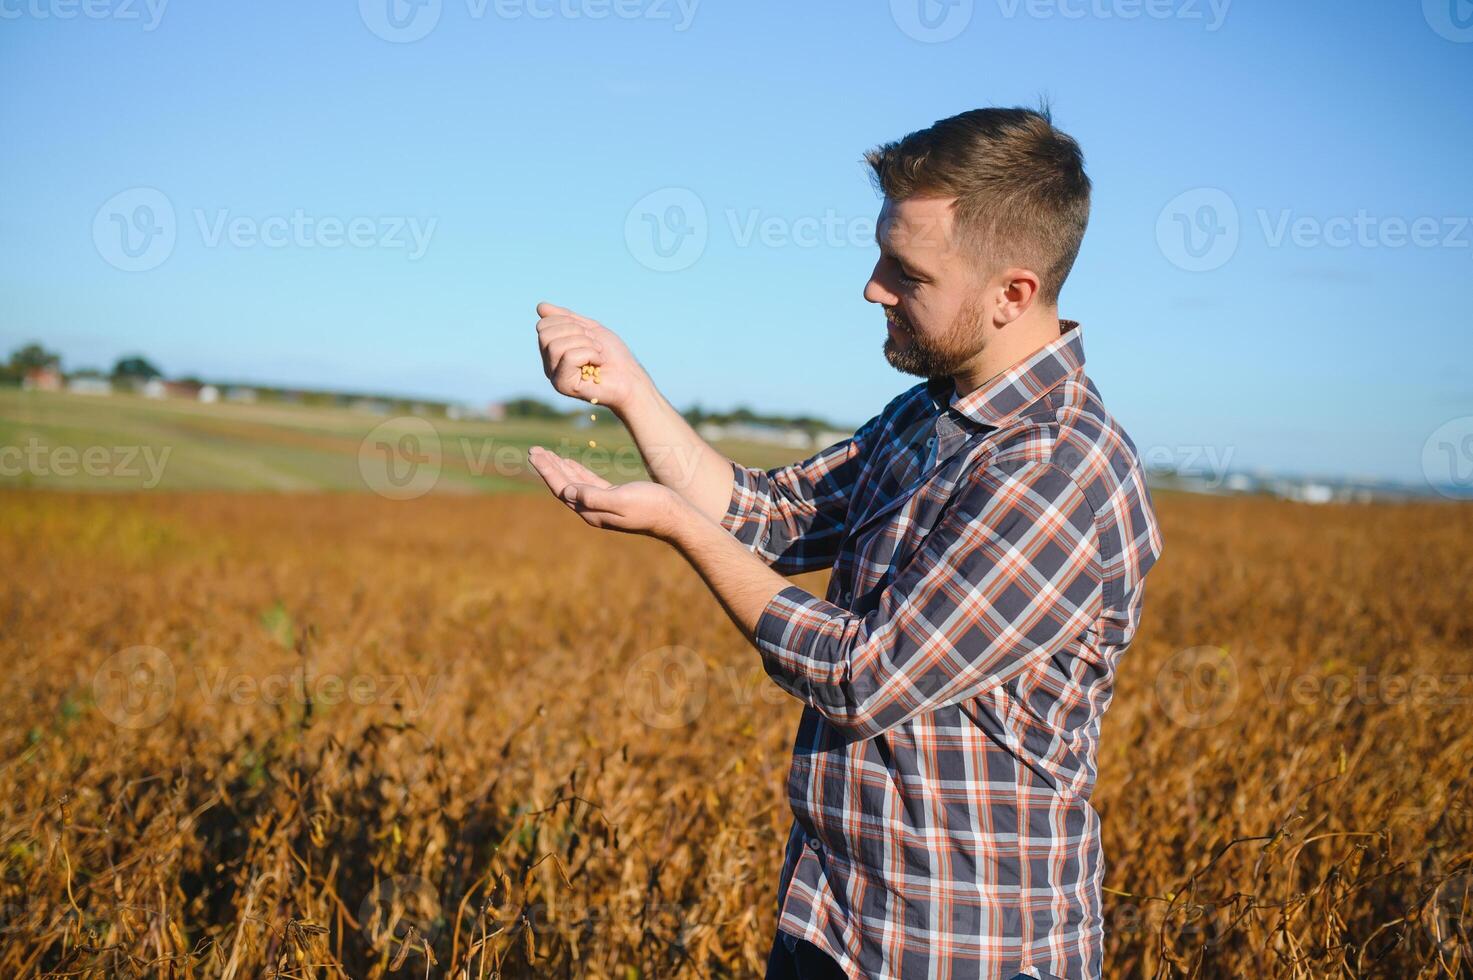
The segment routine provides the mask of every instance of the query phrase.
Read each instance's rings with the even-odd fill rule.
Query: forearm
[[[700,575],[736,625],[750,640],[755,638],[758,621],[772,597],[792,584],[772,569],[717,524],[703,520],[690,519],[681,522],[669,541]]]
[[[640,393],[618,409],[617,414],[630,432],[653,479],[675,491],[701,514],[714,522],[719,522],[727,510],[733,489],[732,462],[709,445],[651,383],[641,386]]]
[[[766,672],[779,687],[820,711],[836,725],[845,725],[856,715],[852,708],[853,690],[836,679],[849,676],[838,660],[818,663],[780,648],[780,638],[787,633],[784,617],[794,609],[820,605],[836,616],[846,613],[787,581],[719,526],[693,515],[677,523],[673,534],[666,537],[698,572],[738,628],[761,654]],[[808,629],[821,628],[817,620],[806,623]],[[831,644],[823,652],[838,655]],[[851,636],[853,631],[845,627],[842,632]],[[780,610],[771,616],[768,609]]]

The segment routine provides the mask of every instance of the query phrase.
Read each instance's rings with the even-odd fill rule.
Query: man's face
[[[864,291],[865,299],[884,307],[889,328],[882,350],[890,364],[902,372],[929,378],[957,374],[984,346],[990,313],[978,275],[976,257],[964,252],[954,238],[954,219],[949,198],[910,198],[896,203],[886,197],[877,221],[876,237],[881,253]]]

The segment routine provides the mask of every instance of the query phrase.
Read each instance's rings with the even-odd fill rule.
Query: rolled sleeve
[[[732,491],[720,525],[771,567],[784,573],[796,573],[831,566],[847,527],[849,505],[871,441],[881,418],[877,416],[853,435],[802,461],[766,471],[732,462]]]
[[[773,596],[759,618],[754,638],[768,672],[778,684],[857,737],[869,737],[937,707],[973,698],[1075,643],[1101,615],[1103,572],[1093,514],[1083,491],[1063,471],[1046,464],[1030,464],[1010,473],[988,471],[974,475],[939,523],[881,593],[876,608],[862,616],[790,586]]]
[[[759,617],[754,632],[754,642],[763,656],[768,673],[778,685],[811,706],[818,707],[818,690],[828,679],[814,676],[807,654],[818,642],[817,632],[841,628],[848,611],[795,586],[788,586],[772,597]]]
[[[731,460],[732,478],[732,490],[726,511],[720,521],[721,526],[750,547],[756,542],[761,527],[757,519],[758,494],[755,478],[747,468]]]

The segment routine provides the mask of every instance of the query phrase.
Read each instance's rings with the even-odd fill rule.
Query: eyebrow
[[[887,256],[901,265],[903,269],[909,273],[914,273],[917,277],[930,278],[929,273],[913,261],[901,256],[881,240],[877,224],[874,231],[874,240],[883,255]]]

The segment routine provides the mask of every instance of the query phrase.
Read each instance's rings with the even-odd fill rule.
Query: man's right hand
[[[624,343],[613,331],[594,320],[550,303],[542,302],[536,307],[539,318],[537,325],[538,343],[546,375],[559,393],[587,401],[596,400],[621,415],[635,400],[653,389],[652,381]],[[599,383],[583,377],[583,365],[596,365],[599,369]]]

